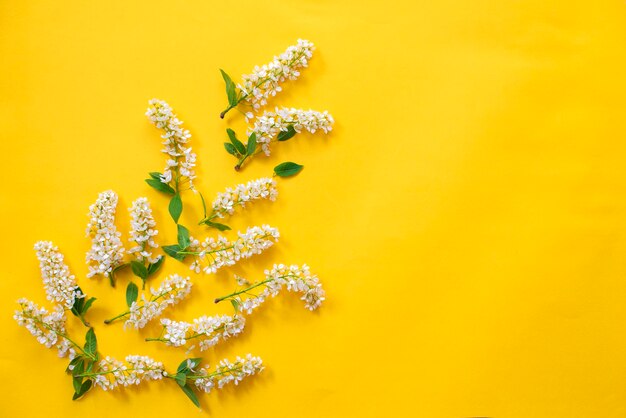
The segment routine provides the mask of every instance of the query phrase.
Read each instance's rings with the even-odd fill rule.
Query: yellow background
[[[626,413],[626,11],[625,1],[339,1],[259,2],[172,1],[0,1],[0,132],[3,157],[0,220],[0,342],[0,417],[83,416],[199,416],[346,417],[625,417]],[[168,315],[180,320],[230,310],[210,300],[231,290],[233,270],[255,281],[274,262],[309,263],[324,283],[329,299],[316,314],[306,311],[294,295],[283,294],[252,317],[245,335],[204,354],[209,361],[251,352],[265,359],[267,371],[238,388],[201,396],[203,411],[198,411],[170,380],[110,394],[94,390],[79,402],[71,402],[71,381],[63,372],[66,362],[44,348],[10,318],[20,296],[47,305],[32,244],[41,238],[57,243],[87,294],[99,298],[89,316],[95,325],[102,353],[122,359],[128,353],[151,355],[173,369],[185,355],[183,350],[142,342],[160,329],[156,324],[138,333],[118,324],[105,327],[100,321],[124,309],[125,275],[115,291],[103,280],[87,280],[84,257],[90,243],[84,236],[88,207],[102,190],[113,189],[120,195],[118,226],[127,239],[129,204],[138,196],[148,196],[155,209],[161,243],[174,243],[175,229],[166,212],[166,199],[145,186],[146,173],[163,169],[158,132],[143,115],[152,96],[168,101],[193,135],[192,146],[198,154],[199,189],[210,199],[225,187],[270,174],[274,165],[290,159],[306,166],[298,177],[280,181],[278,202],[262,202],[228,220],[237,229],[264,222],[281,228],[281,243],[263,255],[214,276],[194,276],[193,297]],[[303,135],[275,147],[271,158],[258,158],[241,173],[233,172],[234,159],[222,150],[226,126],[242,132],[246,122],[233,111],[223,122],[217,115],[227,104],[218,67],[237,79],[302,37],[310,39],[319,48],[299,81],[287,84],[274,104],[331,111],[337,122],[332,135]],[[183,222],[193,226],[199,215],[199,201],[187,192]],[[168,272],[188,273],[186,267],[169,258],[156,283]],[[85,332],[72,316],[70,331]],[[193,233],[203,238],[208,232],[194,227]]]

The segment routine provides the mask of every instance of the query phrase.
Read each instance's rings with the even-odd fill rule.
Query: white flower
[[[254,310],[264,303],[267,298],[276,296],[285,286],[288,291],[297,292],[302,294],[301,300],[305,301],[305,307],[311,311],[317,309],[325,299],[325,293],[317,276],[310,273],[309,267],[305,264],[301,266],[294,265],[288,266],[281,264],[275,264],[272,270],[265,270],[265,280],[261,283],[253,284],[248,287],[244,293],[249,294],[251,290],[258,288],[263,285],[263,289],[258,295],[244,299],[237,298],[238,303],[241,311],[250,314]]]
[[[223,193],[219,193],[212,204],[213,211],[213,215],[223,219],[227,214],[232,215],[237,206],[245,207],[245,203],[260,199],[267,199],[274,201],[278,194],[275,181],[271,178],[261,178],[259,179],[250,181],[245,184],[240,184],[234,188],[227,188]]]
[[[76,354],[72,344],[66,337],[65,323],[66,319],[64,310],[61,306],[57,305],[53,311],[49,313],[45,308],[39,308],[35,303],[24,298],[17,301],[22,309],[15,311],[14,318],[20,326],[24,326],[37,340],[40,344],[44,345],[48,348],[57,347],[59,357],[64,357],[69,354],[70,359],[74,358]]]
[[[94,376],[94,385],[99,387],[105,391],[114,389],[120,386],[126,387],[139,384],[143,381],[158,380],[162,379],[165,372],[162,363],[145,356],[130,355],[125,358],[126,363],[119,361],[108,356],[99,361],[98,365],[99,367],[98,374]]]
[[[44,286],[48,300],[62,304],[67,309],[72,309],[75,299],[84,298],[85,296],[80,290],[75,280],[75,276],[70,274],[68,266],[64,262],[64,256],[58,251],[58,247],[54,246],[52,242],[46,241],[38,241],[34,247],[40,264],[40,268]]]
[[[201,390],[207,393],[217,386],[220,390],[227,384],[232,382],[236,385],[245,378],[261,372],[264,368],[261,358],[248,354],[245,358],[237,357],[234,362],[224,359],[219,363],[214,372],[209,373],[209,367],[200,370],[200,374],[206,376],[205,378],[195,379],[195,385]]]
[[[162,152],[169,155],[164,172],[161,177],[162,183],[169,183],[174,178],[177,182],[185,180],[189,182],[189,188],[193,189],[193,181],[195,177],[196,154],[192,152],[192,148],[187,146],[187,144],[191,135],[188,130],[181,128],[183,122],[179,120],[173,112],[171,107],[165,101],[156,99],[150,100],[146,115],[149,119],[157,128],[162,129],[165,133],[160,137],[164,140]],[[182,178],[178,180],[177,172]]]
[[[237,85],[246,102],[251,105],[255,111],[266,105],[269,98],[274,96],[281,91],[280,83],[288,79],[293,80],[297,79],[300,74],[299,70],[308,66],[308,62],[311,57],[314,50],[314,45],[310,42],[306,40],[298,39],[297,44],[288,48],[285,52],[278,56],[274,57],[273,61],[260,67],[256,66],[253,70],[252,74],[242,76],[242,84]]]
[[[188,296],[192,286],[190,278],[184,278],[176,274],[174,274],[165,279],[159,288],[150,290],[152,295],[149,300],[146,300],[145,295],[142,295],[142,302],[134,301],[131,305],[128,314],[128,318],[125,322],[125,327],[130,327],[138,329],[142,328],[151,320],[158,317],[168,307],[176,304]]]
[[[124,250],[120,238],[121,234],[117,230],[114,223],[115,219],[115,212],[118,200],[117,194],[112,191],[106,191],[99,194],[98,198],[95,203],[91,205],[89,210],[90,220],[87,227],[87,236],[92,238],[92,246],[88,253],[86,258],[89,269],[87,277],[92,277],[97,274],[101,274],[111,278],[112,270],[123,263]]]
[[[129,241],[134,242],[138,245],[128,250],[128,254],[134,254],[137,260],[141,262],[145,260],[149,263],[156,263],[160,257],[153,258],[152,249],[158,248],[158,244],[153,239],[159,232],[153,228],[157,225],[153,217],[149,202],[146,197],[140,197],[133,202],[130,209],[131,221],[131,228]]]
[[[305,110],[293,108],[276,108],[274,112],[265,112],[255,120],[254,126],[248,130],[248,135],[255,133],[257,145],[258,143],[266,155],[270,155],[270,143],[276,141],[279,133],[288,131],[291,127],[298,133],[304,129],[312,134],[319,130],[325,133],[331,132],[334,119],[327,111],[322,112],[311,110]]]
[[[195,253],[195,259],[190,268],[198,274],[202,269],[206,274],[214,273],[222,267],[234,265],[238,261],[261,253],[272,246],[279,239],[279,233],[277,229],[266,225],[259,227],[249,227],[245,233],[238,232],[239,239],[232,242],[228,241],[225,237],[220,236],[216,239],[211,237],[207,238],[201,244],[198,240],[191,238],[191,243],[187,250],[189,252]]]
[[[200,350],[203,351],[215,345],[221,340],[225,340],[229,338],[240,334],[245,326],[245,318],[241,315],[236,314],[232,316],[226,315],[204,316],[194,319],[193,323],[189,323],[180,321],[173,321],[169,319],[162,319],[161,323],[164,327],[164,333],[163,337],[156,340],[163,341],[168,345],[178,347],[185,345],[189,340],[198,341]]]

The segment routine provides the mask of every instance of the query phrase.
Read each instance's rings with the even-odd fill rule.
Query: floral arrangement
[[[128,267],[141,283],[141,288],[130,279],[125,294],[128,309],[106,320],[105,325],[123,320],[124,328],[141,329],[186,298],[191,297],[192,278],[173,274],[162,280],[158,287],[145,290],[148,279],[157,275],[166,257],[157,253],[161,249],[169,258],[188,264],[193,273],[211,274],[265,251],[277,243],[280,236],[278,229],[267,225],[252,226],[230,238],[222,235],[194,238],[187,227],[179,223],[183,207],[182,193],[189,190],[200,197],[204,214],[197,224],[223,232],[232,229],[222,222],[261,198],[273,201],[279,196],[275,177],[289,177],[299,172],[303,166],[290,161],[274,167],[274,175],[242,183],[217,194],[208,209],[204,198],[194,185],[196,156],[189,144],[191,135],[166,101],[151,99],[146,114],[150,122],[162,132],[163,153],[168,155],[163,172],[151,172],[146,182],[152,189],[170,196],[168,211],[176,226],[177,244],[163,245],[157,242],[158,230],[148,198],[140,197],[133,201],[129,210],[131,220],[127,248],[116,225],[117,195],[112,189],[102,192],[90,207],[86,234],[92,245],[86,255],[87,279],[105,278],[115,288],[117,272]],[[43,346],[56,349],[59,356],[70,359],[66,371],[72,378],[73,399],[79,399],[94,387],[106,391],[153,381],[173,381],[196,406],[201,406],[196,393],[220,389],[230,383],[236,384],[264,370],[263,360],[250,354],[230,360],[222,359],[212,371],[200,358],[187,358],[174,369],[168,369],[161,362],[142,355],[127,355],[123,361],[99,354],[95,330],[85,317],[96,298],[87,296],[80,288],[57,246],[49,241],[39,241],[34,245],[47,298],[53,304],[50,310],[24,298],[18,300],[19,307],[14,316],[18,324],[25,327]],[[241,106],[249,106],[251,110],[244,113],[246,121],[254,121],[248,130],[246,145],[238,140],[234,130],[226,129],[230,142],[225,143],[226,150],[238,158],[237,169],[260,152],[269,157],[272,143],[288,140],[300,131],[329,133],[334,122],[329,112],[284,108],[258,114],[271,98],[281,91],[283,82],[297,79],[301,69],[306,68],[314,50],[312,42],[299,40],[268,64],[256,68],[236,86],[223,70],[229,106],[219,116]],[[162,333],[145,341],[164,343],[168,346],[205,351],[225,340],[240,335],[244,330],[247,318],[269,298],[275,297],[284,290],[299,294],[307,309],[316,310],[325,299],[325,293],[317,276],[311,273],[308,266],[276,264],[266,271],[263,279],[253,283],[236,275],[237,291],[215,299],[215,304],[228,300],[235,313],[199,317],[187,322],[161,317]],[[86,328],[82,343],[66,330],[67,312],[77,317]]]

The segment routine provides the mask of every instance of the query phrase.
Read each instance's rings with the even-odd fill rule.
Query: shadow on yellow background
[[[491,1],[387,2],[168,2],[4,1],[0,3],[0,118],[4,160],[0,220],[1,391],[0,417],[192,415],[274,417],[520,417],[626,417],[626,101],[626,4],[622,2]],[[96,327],[102,353],[120,358],[130,353],[149,355],[174,368],[185,355],[183,350],[142,342],[160,328],[155,324],[138,333],[100,322],[125,308],[123,286],[113,291],[104,280],[87,280],[85,262],[87,209],[101,191],[112,188],[120,195],[117,226],[127,235],[128,207],[137,196],[148,196],[155,210],[161,244],[175,242],[175,230],[166,210],[167,200],[144,185],[145,173],[162,169],[159,134],[143,115],[152,96],[168,101],[193,135],[191,144],[198,155],[199,189],[208,197],[233,184],[268,175],[277,163],[290,160],[306,165],[298,177],[280,181],[277,203],[261,203],[231,219],[235,229],[264,222],[281,229],[281,242],[267,253],[214,276],[195,276],[192,297],[172,313],[177,320],[226,311],[211,300],[231,290],[233,270],[255,280],[274,262],[309,263],[326,288],[327,300],[318,313],[309,313],[293,295],[279,296],[251,318],[245,334],[204,354],[209,362],[249,352],[263,357],[268,370],[240,386],[203,396],[200,413],[170,381],[112,393],[95,390],[73,403],[71,381],[63,372],[66,362],[41,346],[10,318],[22,295],[44,305],[45,297],[32,244],[41,239],[55,241],[88,294],[99,298],[89,316]],[[309,68],[271,104],[331,111],[337,122],[332,135],[302,135],[277,147],[270,158],[258,158],[239,174],[223,148],[226,126],[243,132],[246,122],[233,112],[222,122],[217,116],[227,103],[218,69],[223,68],[237,79],[302,37],[313,41],[318,48]],[[200,203],[187,193],[183,224],[194,225],[200,213]],[[184,266],[169,258],[158,280],[170,273],[192,274]],[[69,330],[83,333],[82,325],[72,317]]]

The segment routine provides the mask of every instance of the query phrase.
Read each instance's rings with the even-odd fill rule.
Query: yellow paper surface
[[[576,418],[626,416],[626,58],[626,4],[622,1],[321,1],[275,2],[151,1],[147,2],[7,1],[0,2],[0,128],[4,176],[0,194],[0,342],[0,417],[216,416],[221,417],[421,417]],[[58,245],[85,292],[98,298],[89,317],[96,329],[101,353],[122,359],[127,354],[151,355],[173,369],[185,356],[184,350],[142,342],[161,328],[156,323],[139,332],[101,321],[125,309],[124,288],[130,275],[122,274],[115,290],[103,280],[86,280],[87,210],[99,192],[113,188],[120,196],[117,225],[127,240],[130,202],[144,195],[153,203],[161,244],[175,243],[175,228],[167,212],[167,199],[145,185],[146,173],[164,169],[159,133],[143,116],[149,99],[155,97],[168,101],[193,135],[191,144],[198,155],[198,188],[210,199],[226,187],[267,175],[281,161],[297,161],[306,167],[298,177],[279,181],[279,201],[258,203],[227,221],[235,230],[266,222],[281,229],[280,244],[262,255],[211,276],[195,276],[191,299],[166,315],[180,320],[232,310],[211,300],[233,290],[233,271],[257,281],[274,262],[308,263],[324,284],[328,299],[319,312],[309,313],[295,295],[282,294],[251,317],[244,335],[203,354],[210,363],[250,352],[263,357],[268,370],[240,386],[201,396],[201,413],[170,380],[112,393],[95,390],[73,403],[71,379],[63,373],[67,362],[39,344],[10,318],[20,296],[47,305],[32,244],[47,239]],[[313,41],[318,49],[299,81],[287,83],[272,105],[329,110],[337,121],[331,136],[304,134],[276,146],[270,158],[257,158],[239,174],[232,170],[235,160],[222,150],[227,126],[243,134],[246,122],[236,112],[217,118],[226,103],[219,67],[237,80],[302,37]],[[201,211],[198,198],[187,192],[182,220],[198,238],[214,233],[195,226]],[[154,285],[168,273],[193,274],[183,265],[169,258]],[[71,316],[69,330],[82,342],[84,328]]]

